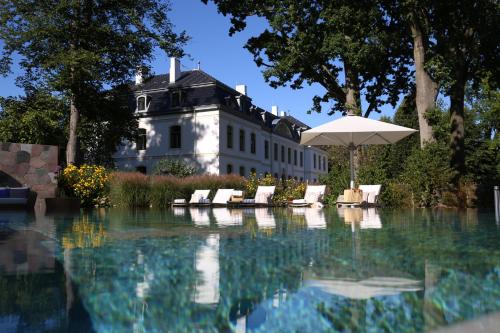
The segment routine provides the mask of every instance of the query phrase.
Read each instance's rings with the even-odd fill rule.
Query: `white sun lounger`
[[[190,201],[188,202],[184,199],[175,199],[172,205],[173,206],[186,206],[190,205],[197,206],[208,206],[212,203],[211,202],[208,198],[210,191],[211,190],[195,190],[195,191],[192,195]]]
[[[307,207],[322,201],[325,193],[326,187],[326,185],[308,185],[303,199],[296,199],[292,201],[289,205],[291,207]]]
[[[212,205],[215,206],[227,206],[227,204],[231,197],[234,191],[234,189],[218,189],[212,201]]]
[[[275,188],[275,186],[258,186],[255,196],[255,198],[251,199],[243,199],[242,203],[240,204],[243,206],[270,206],[272,203],[272,199],[274,194]]]

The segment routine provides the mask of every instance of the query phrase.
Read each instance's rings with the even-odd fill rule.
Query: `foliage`
[[[106,205],[107,200],[108,182],[109,180],[108,175],[104,167],[91,165],[83,165],[79,167],[70,164],[63,170],[58,179],[58,184],[68,196],[79,198],[83,207],[92,207]]]
[[[273,198],[273,205],[284,205],[291,199],[296,199],[303,198],[306,190],[306,184],[303,182],[299,182],[293,179],[283,180],[274,178],[270,173],[261,178],[257,177],[256,173],[252,173],[245,183],[245,197],[251,198],[255,196],[258,186],[275,186],[275,192]]]
[[[196,168],[187,164],[180,160],[175,159],[163,158],[155,165],[154,172],[155,175],[161,175],[179,177],[186,177],[194,175],[196,172]]]
[[[50,3],[38,1],[18,0],[11,0],[0,3],[0,38],[2,42],[2,54],[0,58],[0,74],[7,74],[11,66],[13,53],[22,57],[19,63],[23,72],[22,78],[26,81],[30,79],[47,83],[50,89],[59,92],[68,98],[71,108],[67,158],[69,164],[74,161],[77,143],[77,133],[80,115],[92,119],[91,114],[106,96],[103,91],[115,88],[127,82],[133,75],[137,68],[152,60],[157,46],[170,55],[183,56],[182,48],[188,38],[185,32],[175,33],[167,15],[170,9],[170,1],[148,0],[140,0],[117,3],[111,0],[79,1],[55,1]]]
[[[373,111],[379,112],[379,107],[385,104],[395,105],[401,92],[406,90],[409,82],[407,78],[410,73],[407,65],[411,58],[410,35],[397,25],[398,21],[391,20],[382,6],[374,1],[363,2],[327,1],[300,1],[294,0],[278,1],[260,0],[252,1],[230,0],[212,0],[223,15],[230,15],[231,21],[230,34],[244,30],[249,17],[256,16],[265,19],[269,26],[263,33],[248,40],[245,47],[252,54],[257,65],[264,68],[263,73],[265,80],[273,87],[289,85],[293,89],[300,89],[306,84],[318,83],[326,89],[325,95],[313,97],[313,111],[321,112],[321,103],[330,103],[330,114],[336,111],[361,113],[361,93],[368,105],[363,115],[367,116]],[[206,3],[210,0],[201,0]]]
[[[408,185],[412,192],[414,202],[416,206],[434,206],[438,204],[442,197],[443,191],[452,189],[451,184],[455,173],[451,168],[449,164],[450,158],[450,151],[447,145],[443,143],[430,143],[422,149],[415,149],[405,162],[404,169],[400,177],[400,183]]]
[[[133,208],[138,207],[150,207],[150,184],[149,177],[141,173],[135,172],[134,173],[128,172],[113,172],[110,176],[110,199],[111,205]]]
[[[67,105],[64,100],[51,95],[48,91],[45,90],[27,91],[26,96],[16,98],[10,97],[6,98],[0,97],[0,142],[13,142],[37,144],[60,145],[65,142],[66,133],[65,128],[67,121]]]
[[[181,178],[170,176],[149,176],[135,172],[115,172],[111,174],[110,195],[111,205],[133,208],[138,207],[153,207],[164,208],[171,204],[174,199],[181,198],[189,200],[192,193],[197,189],[211,189],[211,199],[219,188],[232,188],[236,190],[243,190],[245,187],[245,178],[235,175],[197,175]]]

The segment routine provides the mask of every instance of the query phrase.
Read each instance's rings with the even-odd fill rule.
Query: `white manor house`
[[[278,115],[278,108],[273,105],[271,113],[252,104],[252,100],[247,94],[247,86],[239,85],[233,89],[199,69],[180,71],[180,60],[171,57],[169,74],[144,77],[139,72],[132,88],[134,95],[133,107],[139,123],[139,134],[136,142],[124,142],[114,156],[117,167],[123,170],[136,170],[148,173],[152,172],[156,163],[163,158],[180,159],[196,167],[201,172],[220,175],[234,173],[246,176],[253,172],[262,175],[269,173],[278,178],[291,178],[316,182],[319,176],[327,173],[327,153],[319,148],[299,144],[301,132],[309,128],[306,124],[282,112]]]

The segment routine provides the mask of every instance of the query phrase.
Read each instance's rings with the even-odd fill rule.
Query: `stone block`
[[[37,169],[46,166],[46,161],[39,157],[32,157],[29,164],[32,167]]]
[[[28,163],[20,163],[15,166],[15,173],[18,177],[21,176],[21,177],[25,175],[29,170],[30,168],[30,164]]]
[[[2,169],[2,166],[11,166],[16,164],[16,155],[10,152],[6,151],[0,151],[0,169]]]
[[[12,152],[13,153],[17,152],[21,150],[20,148],[20,144],[15,143],[11,143],[8,149],[8,151]]]
[[[0,148],[1,151],[9,151],[9,150],[11,143],[1,143]]]
[[[31,157],[39,157],[43,150],[43,146],[39,145],[33,145],[31,151]]]
[[[20,144],[21,151],[24,151],[30,154],[31,154],[32,149],[33,145],[29,144]]]
[[[31,157],[30,154],[31,153],[26,152],[28,151],[22,150],[16,153],[16,163],[18,163],[29,162]]]

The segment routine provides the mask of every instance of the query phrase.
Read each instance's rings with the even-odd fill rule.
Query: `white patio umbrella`
[[[392,144],[417,131],[409,128],[375,120],[353,115],[348,115],[341,118],[302,132],[300,143],[306,145],[335,145],[348,147],[350,151],[350,186],[354,189],[354,177],[353,154],[354,150],[359,146],[363,145],[382,144]]]

